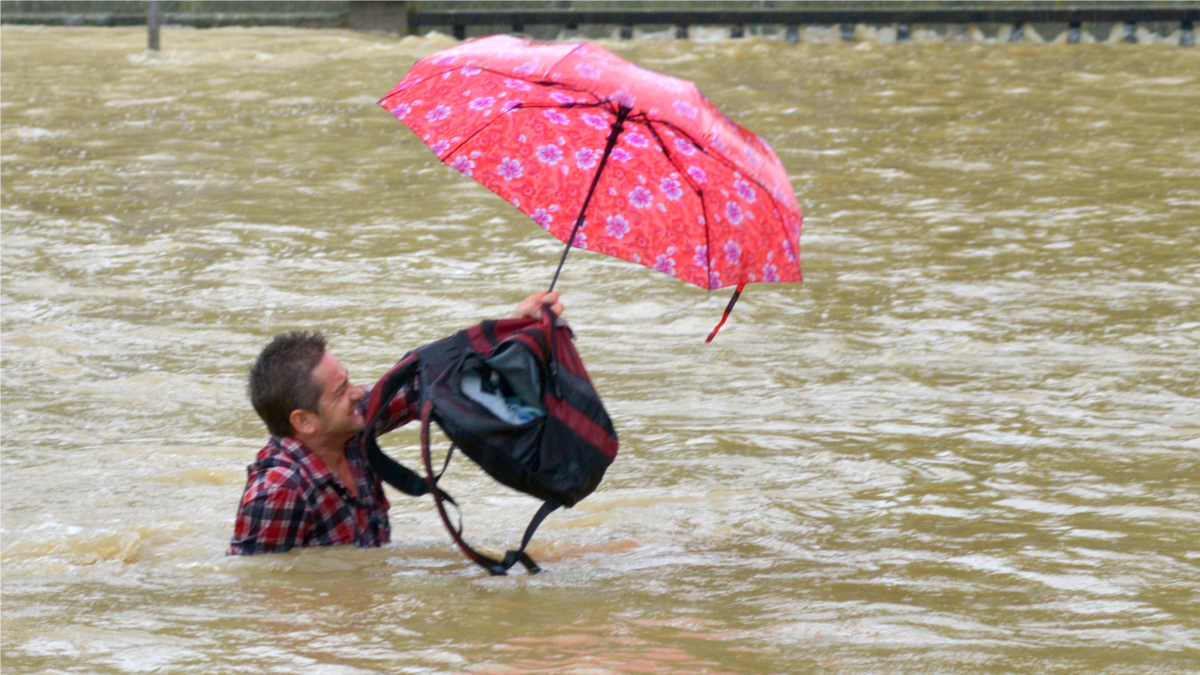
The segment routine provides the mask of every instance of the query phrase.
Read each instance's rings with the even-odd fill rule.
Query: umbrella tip
[[[718,324],[708,336],[704,342],[711,343],[728,318],[746,284],[744,283],[738,285],[729,302]]]
[[[713,330],[706,338],[705,343],[711,343],[716,336],[719,331],[724,324],[728,317],[728,313],[725,313],[718,324]]]

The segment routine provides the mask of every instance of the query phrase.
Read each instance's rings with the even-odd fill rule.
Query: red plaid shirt
[[[381,481],[366,461],[361,433],[346,443],[345,453],[355,479],[359,497],[354,497],[321,459],[293,437],[279,438],[272,435],[248,469],[248,480],[237,515],[229,555],[239,555],[286,551],[297,546],[322,546],[352,544],[362,547],[375,547],[391,541],[387,512],[390,505],[384,494]],[[406,387],[399,392],[377,424],[380,435],[416,418],[415,393]],[[364,396],[359,406],[365,411],[368,396]]]

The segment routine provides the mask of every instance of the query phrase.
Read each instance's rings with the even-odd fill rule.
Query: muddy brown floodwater
[[[375,104],[417,60],[452,41],[285,29],[165,30],[161,54],[146,53],[144,30],[3,28],[2,34],[3,656],[4,673],[1195,673],[1200,663],[1200,50],[1158,44],[791,44],[781,41],[631,41],[607,45],[638,64],[692,80],[734,119],[769,139],[785,162],[804,210],[804,284],[750,287],[718,340],[702,342],[727,300],[641,267],[579,251],[559,280],[579,347],[623,437],[620,456],[593,497],[545,522],[532,549],[549,574],[490,578],[457,553],[429,501],[393,496],[393,544],[234,559],[224,557],[245,472],[265,435],[242,391],[247,368],[270,335],[288,328],[321,327],[356,381],[371,382],[408,349],[495,315],[549,282],[561,245],[489,191],[441,164],[411,133]],[[468,538],[493,551],[515,542],[536,505],[459,461],[446,480],[465,505]],[[416,430],[392,434],[389,449],[413,464]]]

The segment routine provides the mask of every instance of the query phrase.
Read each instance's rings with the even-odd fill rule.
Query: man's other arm
[[[291,470],[277,467],[267,472],[260,480],[252,481],[244,493],[235,524],[235,529],[228,555],[241,555],[287,551],[294,547],[304,545],[311,528],[310,513],[303,491],[290,480]]]

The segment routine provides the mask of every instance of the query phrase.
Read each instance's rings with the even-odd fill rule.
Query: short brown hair
[[[312,377],[312,372],[320,362],[326,350],[326,340],[320,332],[292,331],[276,335],[261,353],[250,372],[248,390],[250,401],[272,435],[282,438],[296,433],[290,421],[291,412],[297,409],[316,411],[322,391],[321,385]]]

